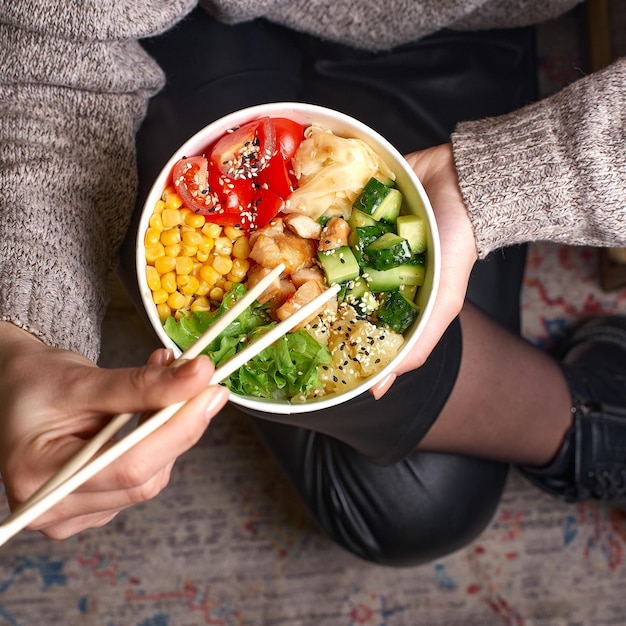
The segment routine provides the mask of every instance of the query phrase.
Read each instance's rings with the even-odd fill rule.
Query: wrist
[[[0,355],[5,356],[17,350],[24,350],[27,346],[38,347],[44,347],[47,345],[33,333],[9,321],[0,321]]]

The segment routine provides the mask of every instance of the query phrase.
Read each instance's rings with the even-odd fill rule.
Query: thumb
[[[150,362],[144,366],[129,368],[106,369],[100,368],[88,368],[81,381],[79,394],[83,396],[83,405],[86,409],[101,413],[140,412],[157,409],[192,397],[208,386],[215,370],[208,356],[202,355],[191,360],[178,362],[175,367]],[[152,358],[151,361],[160,360]]]

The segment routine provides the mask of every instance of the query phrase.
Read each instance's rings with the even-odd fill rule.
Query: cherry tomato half
[[[173,184],[185,205],[194,212],[204,214],[216,209],[219,203],[217,196],[213,192],[210,186],[209,180],[207,159],[201,156],[193,156],[180,159],[174,166],[172,173]]]
[[[276,141],[280,148],[280,151],[285,161],[287,161],[293,157],[304,137],[305,127],[296,122],[286,118],[272,118],[272,122],[275,130]]]
[[[254,120],[245,124],[226,133],[216,142],[211,151],[210,158],[211,162],[218,168],[220,172],[234,179],[251,178],[264,168],[274,152],[276,144],[276,137],[274,127],[269,117],[258,120]]]

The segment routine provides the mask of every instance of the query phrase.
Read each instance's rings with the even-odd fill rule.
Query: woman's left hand
[[[396,377],[421,366],[426,360],[452,321],[459,313],[463,305],[471,272],[477,257],[476,245],[473,228],[460,189],[451,144],[444,144],[409,154],[405,157],[423,185],[433,208],[439,232],[441,247],[441,279],[433,310],[420,338],[409,355],[403,360],[395,371],[372,388],[371,393],[377,399],[383,396],[393,383]]]

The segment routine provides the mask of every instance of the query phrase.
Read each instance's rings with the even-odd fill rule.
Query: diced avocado
[[[374,226],[367,226],[357,227],[351,231],[348,237],[348,242],[358,262],[361,267],[365,266],[368,262],[364,255],[364,249],[384,234],[376,221]]]
[[[371,178],[353,203],[353,208],[362,212],[376,220],[385,220],[394,223],[400,212],[403,198],[399,190],[395,188],[389,187],[382,182],[375,178]]]
[[[369,287],[367,283],[364,279],[360,277],[353,281],[348,281],[343,299],[347,303],[353,306],[359,315],[364,316],[373,312],[378,306],[378,300]]]
[[[397,290],[402,285],[422,286],[424,280],[425,270],[424,265],[410,263],[406,263],[397,267],[385,270],[377,270],[372,267],[368,267],[363,270],[362,276],[367,282],[370,288],[374,292],[380,292]]]
[[[427,247],[427,238],[426,223],[422,217],[415,215],[401,215],[397,217],[396,224],[397,234],[408,241],[413,253],[420,253],[425,251]]]
[[[377,312],[377,317],[378,321],[389,326],[393,330],[399,333],[404,333],[414,321],[417,317],[419,313],[419,308],[412,302],[406,298],[398,291],[394,291],[387,294]]]
[[[355,256],[349,246],[342,246],[330,251],[318,252],[317,257],[325,276],[328,285],[343,283],[348,280],[354,280],[359,276],[360,268]]]
[[[385,233],[370,244],[364,248],[364,257],[369,263],[373,267],[378,270],[384,270],[399,266],[411,260],[413,255],[408,241],[400,236],[393,233]]]

